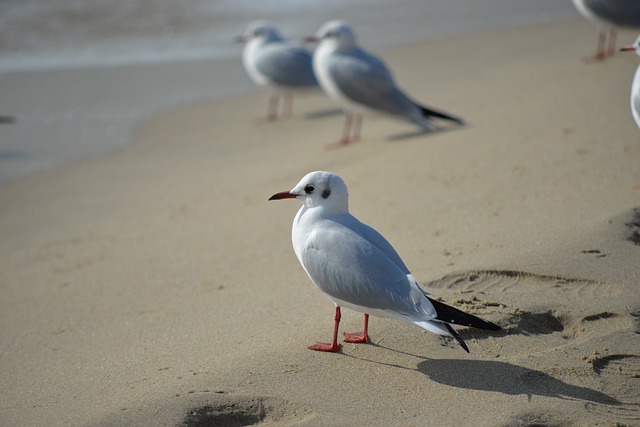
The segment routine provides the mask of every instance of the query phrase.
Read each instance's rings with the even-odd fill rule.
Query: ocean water
[[[570,0],[349,0],[269,0],[0,0],[0,115],[15,117],[15,123],[0,124],[0,186],[41,170],[80,159],[101,154],[133,142],[135,124],[167,108],[206,99],[214,99],[255,90],[241,68],[241,47],[231,42],[253,18],[267,19],[279,26],[285,36],[296,38],[311,34],[326,20],[340,18],[352,23],[362,46],[373,51],[405,43],[443,38],[488,29],[579,18]]]

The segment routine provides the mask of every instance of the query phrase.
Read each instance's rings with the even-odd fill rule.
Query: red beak
[[[304,43],[315,43],[320,41],[320,40],[317,36],[313,35],[302,38]]]
[[[621,50],[619,51],[634,52],[636,51],[636,48],[632,45],[626,45],[619,49]]]
[[[284,192],[280,192],[273,195],[268,199],[269,201],[273,200],[292,199],[297,197],[299,195],[292,193],[288,191],[282,191]]]

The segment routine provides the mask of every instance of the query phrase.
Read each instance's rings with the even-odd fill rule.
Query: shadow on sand
[[[433,359],[393,349],[377,344],[371,343],[375,347],[423,359],[415,369],[432,381],[445,385],[457,388],[501,393],[509,395],[525,395],[530,399],[535,395],[602,405],[623,405],[621,401],[604,393],[585,387],[569,384],[544,372],[504,362],[489,360],[441,359]],[[401,369],[411,369],[404,366],[371,360],[351,355],[347,356],[368,362]]]
[[[321,119],[329,117],[344,115],[344,110],[341,108],[330,108],[332,109],[327,109],[308,113],[304,115],[304,119],[310,120]]]
[[[464,125],[456,125],[436,127],[429,129],[419,129],[404,133],[392,135],[386,138],[387,141],[392,142],[397,142],[419,137],[429,135],[434,135],[443,133],[455,130],[459,130],[470,127],[465,123]]]
[[[623,403],[618,400],[604,393],[591,389],[566,383],[543,372],[503,362],[482,360],[441,359],[431,359],[418,363],[417,370],[431,380],[446,385],[459,388],[502,393],[510,395],[526,394],[529,399],[534,395],[584,401],[610,405],[617,405]]]

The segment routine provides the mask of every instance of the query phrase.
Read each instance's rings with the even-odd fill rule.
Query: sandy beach
[[[293,119],[271,123],[265,121],[266,92],[178,107],[138,124],[135,145],[37,174],[0,188],[0,425],[169,425],[263,425],[568,426],[640,425],[640,135],[629,110],[629,92],[638,57],[621,53],[601,63],[585,64],[581,59],[593,50],[596,34],[591,23],[575,21],[487,31],[376,52],[390,65],[399,84],[416,99],[464,118],[468,125],[416,136],[413,126],[383,117],[365,116],[362,141],[337,151],[325,147],[339,136],[343,119],[332,101],[319,94],[296,98]],[[460,329],[472,352],[467,354],[450,341],[396,320],[371,318],[371,344],[346,344],[335,354],[308,351],[307,345],[331,337],[334,305],[312,285],[292,251],[290,229],[299,202],[266,202],[273,193],[290,189],[311,170],[329,170],[342,176],[349,187],[351,213],[381,232],[392,243],[423,287],[448,303],[503,326],[503,332],[489,333]],[[361,329],[362,314],[344,310],[342,332]],[[619,43],[633,42],[637,34],[620,32]]]

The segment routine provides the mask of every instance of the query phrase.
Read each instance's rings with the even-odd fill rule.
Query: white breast
[[[640,128],[640,67],[638,67],[636,71],[634,79],[632,84],[631,95],[631,108],[634,119],[638,127]]]
[[[262,46],[261,40],[257,39],[251,39],[246,45],[243,51],[242,59],[243,61],[243,65],[247,73],[257,86],[266,86],[270,84],[270,80],[256,68],[256,54]]]
[[[330,43],[326,42],[319,45],[314,53],[312,65],[314,72],[319,83],[325,93],[332,98],[338,101],[348,108],[354,108],[357,104],[352,103],[350,99],[346,97],[329,74],[329,64],[334,54],[334,46]]]

